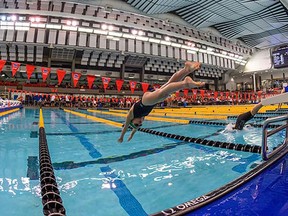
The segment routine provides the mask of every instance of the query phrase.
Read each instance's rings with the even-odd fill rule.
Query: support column
[[[252,76],[253,89],[255,93],[257,91],[256,82],[256,76],[254,73]]]
[[[220,90],[218,88],[218,79],[214,79],[215,92],[216,91]]]
[[[121,65],[120,74],[120,79],[124,80],[125,66],[124,64]]]
[[[145,67],[143,67],[141,68],[140,77],[140,82],[144,82],[144,81]]]

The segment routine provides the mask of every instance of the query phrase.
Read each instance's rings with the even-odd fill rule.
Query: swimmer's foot
[[[201,63],[199,62],[191,62],[187,61],[186,63],[185,61],[185,70],[189,72],[192,72],[199,69],[201,67]]]
[[[187,88],[201,87],[202,86],[206,84],[203,82],[195,82],[191,77],[187,76],[184,80],[184,82]]]

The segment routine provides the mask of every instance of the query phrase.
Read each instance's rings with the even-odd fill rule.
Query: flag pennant
[[[81,76],[81,73],[77,72],[72,72],[72,78],[74,86],[75,87],[76,87],[79,80]]]
[[[58,69],[57,72],[58,81],[58,85],[61,84],[61,83],[63,80],[65,76],[66,72],[67,71],[63,70]]]
[[[20,63],[16,62],[11,62],[12,70],[12,77],[14,77],[20,66]]]
[[[51,69],[50,68],[42,67],[41,69],[42,73],[42,77],[44,83],[45,82],[50,73]]]
[[[26,71],[28,80],[30,80],[31,76],[35,69],[35,67],[36,66],[27,64],[26,67]]]

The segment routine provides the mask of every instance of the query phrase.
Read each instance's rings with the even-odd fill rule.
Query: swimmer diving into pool
[[[278,95],[277,95],[263,100],[254,106],[251,111],[246,112],[241,114],[237,117],[236,123],[233,129],[242,130],[246,122],[253,118],[256,113],[264,106],[267,105],[283,103],[288,102],[288,94],[286,93]]]
[[[185,67],[173,74],[171,78],[163,85],[158,89],[152,92],[145,92],[141,99],[134,104],[129,111],[126,118],[125,124],[123,128],[118,142],[122,143],[125,134],[130,124],[133,129],[128,139],[129,142],[131,140],[138,129],[142,124],[145,118],[152,110],[157,103],[161,102],[167,98],[170,94],[183,89],[187,88],[187,89],[196,87],[200,87],[204,85],[204,82],[195,82],[191,77],[187,76],[194,71],[199,69],[201,65],[199,62],[185,62]]]

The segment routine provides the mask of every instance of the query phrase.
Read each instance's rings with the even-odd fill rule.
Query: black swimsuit
[[[140,100],[134,104],[133,112],[134,118],[140,118],[148,115],[152,110],[156,104],[154,105],[147,105],[149,106],[143,105],[142,100]]]
[[[236,119],[235,129],[242,130],[246,122],[253,118],[253,116],[249,110],[248,112],[242,113],[242,114],[238,116],[237,121]]]

